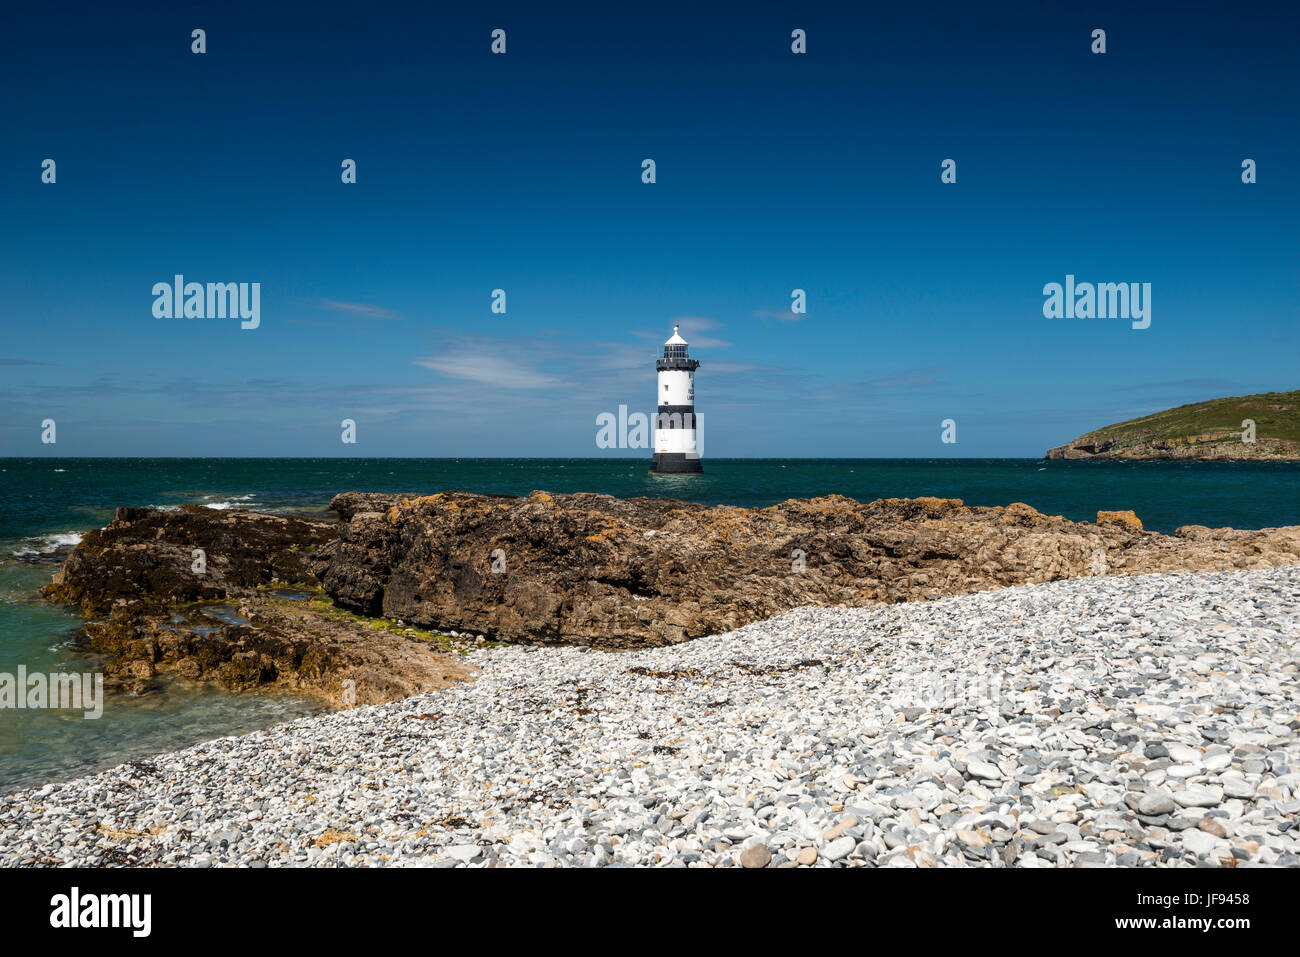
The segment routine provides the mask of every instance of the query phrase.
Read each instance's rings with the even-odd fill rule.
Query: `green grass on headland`
[[[1181,406],[1104,427],[1080,437],[1059,448],[1109,458],[1300,458],[1300,390],[1215,399]],[[1242,440],[1247,420],[1253,420],[1256,440],[1251,444]]]
[[[1154,440],[1228,433],[1239,440],[1244,419],[1254,419],[1258,435],[1300,443],[1300,390],[1282,393],[1269,393],[1240,397],[1223,398],[1185,405],[1103,428],[1092,434],[1105,438],[1116,438],[1128,436],[1148,436]]]

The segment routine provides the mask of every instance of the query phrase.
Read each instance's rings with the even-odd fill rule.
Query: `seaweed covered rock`
[[[312,570],[336,541],[338,523],[241,511],[186,506],[179,510],[120,508],[109,526],[86,535],[43,591],[47,599],[78,605],[91,620],[81,629],[88,650],[106,656],[105,673],[110,684],[135,693],[147,692],[161,674],[216,682],[235,692],[271,684],[312,695],[336,706],[382,703],[463,679],[473,672],[434,635],[389,622],[360,619],[319,598]]]

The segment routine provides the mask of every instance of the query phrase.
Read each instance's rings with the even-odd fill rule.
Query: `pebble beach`
[[[133,762],[95,775],[9,795],[0,809],[0,864],[122,866],[875,866],[890,867],[1300,865],[1300,650],[1300,565],[1265,570],[1091,578],[865,609],[800,609],[731,632],[670,647],[630,652],[525,646],[488,647],[471,653],[476,680],[383,705],[336,712]]]

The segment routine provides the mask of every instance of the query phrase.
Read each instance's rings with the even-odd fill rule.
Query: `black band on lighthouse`
[[[699,457],[682,453],[655,453],[651,471],[663,473],[698,473],[703,471],[701,462]]]
[[[699,367],[699,361],[694,359],[668,358],[661,358],[656,360],[656,368],[659,372],[675,370],[684,371],[693,371]]]

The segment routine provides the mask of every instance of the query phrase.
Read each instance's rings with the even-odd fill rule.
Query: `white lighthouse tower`
[[[655,473],[697,473],[702,471],[697,439],[697,422],[694,409],[694,372],[700,365],[699,361],[688,357],[688,344],[680,335],[676,324],[673,335],[665,342],[663,357],[657,360],[658,404],[654,443],[654,455],[651,471]]]

